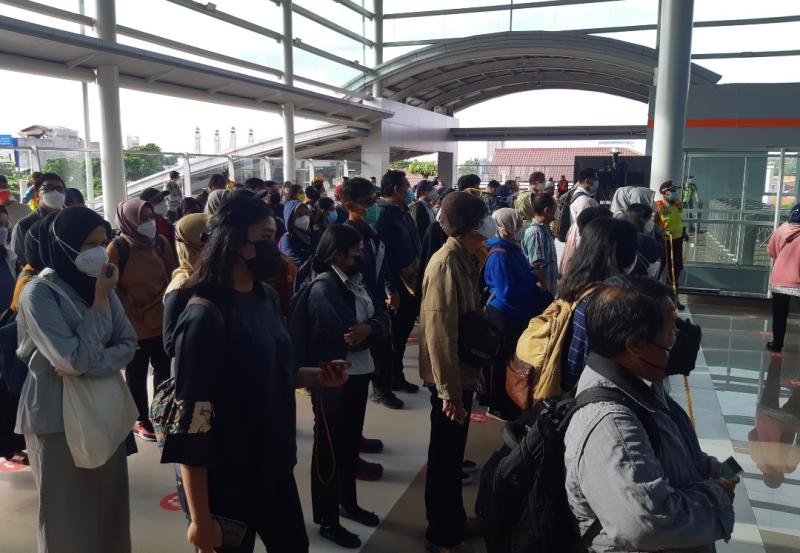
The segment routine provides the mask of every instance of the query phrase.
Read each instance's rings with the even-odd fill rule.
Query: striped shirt
[[[589,352],[589,343],[585,320],[586,309],[588,304],[588,299],[584,299],[578,304],[573,313],[572,318],[572,324],[568,338],[569,348],[567,352],[566,360],[562,367],[562,381],[561,386],[563,391],[568,391],[576,386],[584,369]]]

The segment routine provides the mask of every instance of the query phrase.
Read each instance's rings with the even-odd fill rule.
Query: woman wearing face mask
[[[426,233],[435,220],[433,205],[439,198],[439,193],[435,190],[432,182],[427,180],[423,180],[418,183],[415,193],[417,200],[409,206],[409,211],[416,224],[417,229],[421,242],[424,238]]]
[[[664,246],[655,240],[653,233],[655,226],[652,208],[645,204],[631,204],[624,213],[623,218],[637,227],[638,233],[637,262],[631,274],[638,276],[648,276],[652,278],[657,278],[661,265],[661,259],[664,254]]]
[[[232,191],[230,190],[216,190],[211,193],[203,211],[206,216],[213,216],[227,200],[231,197]]]
[[[334,368],[295,367],[291,340],[276,303],[270,300],[260,283],[271,276],[281,259],[269,229],[270,209],[263,201],[236,197],[221,207],[212,221],[200,264],[185,286],[195,295],[181,316],[175,330],[176,399],[184,406],[175,422],[168,427],[161,462],[178,463],[191,519],[187,540],[202,553],[252,553],[257,533],[269,551],[307,553],[308,540],[293,471],[296,460],[294,387],[340,386],[347,377],[341,370],[348,364],[336,364]],[[246,527],[241,546],[223,545],[221,527],[212,515],[240,522]]]
[[[362,544],[359,538],[342,527],[339,521],[340,516],[370,527],[378,526],[379,520],[376,515],[361,508],[357,502],[355,477],[366,408],[369,385],[374,368],[370,347],[379,344],[389,334],[389,319],[387,311],[375,305],[385,298],[374,298],[365,285],[358,267],[364,246],[360,232],[346,224],[326,229],[317,249],[314,264],[317,277],[301,295],[301,299],[290,315],[290,328],[293,336],[306,336],[308,340],[298,339],[294,344],[297,361],[307,365],[317,365],[339,359],[345,359],[352,364],[348,372],[348,381],[343,387],[335,389],[318,389],[311,393],[315,416],[314,453],[311,472],[314,521],[320,525],[321,536],[343,547],[356,548]]]
[[[305,263],[313,253],[311,235],[311,214],[308,207],[299,200],[289,200],[284,207],[284,218],[287,230],[279,242],[280,250],[287,256],[293,259],[300,268]]]
[[[150,203],[137,199],[124,201],[117,209],[116,222],[122,234],[108,246],[108,254],[111,262],[118,266],[120,274],[118,292],[128,317],[136,330],[139,346],[135,357],[126,368],[126,379],[139,410],[139,417],[134,427],[134,434],[147,441],[155,441],[155,436],[149,416],[147,388],[148,367],[153,366],[153,383],[155,388],[169,377],[170,361],[164,350],[162,334],[164,308],[163,297],[177,263],[168,241],[156,233],[155,213]]]
[[[585,315],[588,302],[588,296],[599,283],[613,276],[630,273],[635,266],[638,240],[636,227],[624,220],[611,218],[610,214],[606,217],[599,217],[588,224],[583,230],[583,238],[573,257],[569,272],[562,279],[559,286],[559,298],[572,303],[578,302],[573,312],[571,326],[565,339],[563,355],[566,359],[566,363],[563,367],[561,388],[566,391],[571,390],[577,383],[584,368],[590,345],[586,333]]]
[[[484,375],[488,388],[487,393],[490,415],[501,420],[511,420],[516,413],[505,391],[506,364],[514,353],[518,339],[527,326],[530,319],[541,312],[544,307],[542,293],[538,285],[538,280],[520,245],[525,230],[521,214],[513,208],[500,208],[492,216],[497,228],[497,235],[487,241],[488,256],[483,268],[483,276],[489,295],[487,306],[488,317],[504,336],[504,344],[488,374]]]
[[[175,235],[173,226],[168,219],[168,210],[169,206],[167,198],[169,195],[169,191],[160,191],[154,188],[148,188],[139,195],[140,199],[150,203],[154,211],[157,233],[167,239],[174,250],[175,244]]]
[[[566,235],[564,251],[562,255],[559,271],[562,276],[568,272],[570,259],[580,243],[580,230],[577,224],[578,218],[583,211],[590,208],[596,208],[600,205],[593,197],[599,187],[598,173],[593,169],[584,169],[579,176],[579,180],[572,192],[565,201],[566,205],[562,205],[562,210],[569,210],[570,225]],[[560,221],[563,226],[565,214]]]
[[[65,432],[63,392],[67,379],[88,379],[119,378],[119,370],[132,360],[137,346],[136,335],[114,290],[118,277],[117,267],[109,264],[105,248],[110,236],[108,225],[95,211],[82,207],[74,207],[61,211],[52,221],[52,226],[41,234],[41,256],[47,268],[23,289],[18,320],[20,345],[18,355],[28,364],[29,372],[21,394],[16,431],[25,435],[39,501],[39,552],[126,553],[131,551],[126,453],[123,439],[102,465],[91,469],[76,467],[73,451],[74,444]],[[129,422],[124,422],[113,433],[123,435],[129,432]],[[117,413],[108,413],[108,423]],[[122,405],[114,405],[114,411],[122,409]]]
[[[322,197],[317,203],[317,209],[314,215],[314,221],[312,225],[312,247],[316,248],[325,230],[330,227],[336,225],[339,218],[333,198]]]
[[[176,225],[176,246],[179,265],[172,274],[172,279],[165,292],[164,301],[163,337],[165,350],[170,357],[174,357],[175,344],[173,339],[175,327],[181,314],[185,308],[191,294],[186,286],[191,277],[199,267],[200,260],[209,228],[210,218],[203,214],[191,214],[180,219]]]
[[[54,173],[46,173],[41,176],[42,180],[39,192],[41,200],[39,207],[33,213],[19,221],[12,231],[11,247],[17,256],[18,262],[24,265],[26,261],[25,256],[25,238],[32,225],[49,214],[61,210],[64,206],[66,196],[65,192],[66,188],[64,183],[60,176]]]

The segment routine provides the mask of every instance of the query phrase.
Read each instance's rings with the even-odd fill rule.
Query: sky
[[[201,130],[203,152],[212,154],[214,130],[221,131],[223,148],[228,145],[231,126],[237,128],[239,145],[244,144],[251,128],[257,141],[278,137],[284,129],[279,115],[126,90],[121,90],[122,134],[138,136],[142,143],[155,142],[168,152],[193,152],[195,126]],[[508,11],[454,16],[387,20],[383,38],[388,41],[465,36],[509,30],[558,30],[615,25],[647,24],[656,22],[657,0],[623,0],[578,6],[514,10],[512,19]],[[647,104],[593,92],[547,90],[518,93],[484,102],[456,113],[462,127],[499,126],[646,124]],[[117,0],[118,23],[178,41],[281,69],[281,45],[266,37],[237,28],[163,0]],[[82,95],[80,83],[0,70],[2,107],[0,134],[13,134],[32,124],[70,127],[83,135]],[[769,25],[696,29],[693,36],[692,53],[798,49],[800,22]],[[702,60],[702,65],[722,75],[722,82],[800,82],[800,56],[791,57],[718,60]],[[695,21],[800,14],[799,0],[695,0]],[[373,64],[371,49],[294,14],[294,35],[304,42],[366,65]],[[356,70],[317,57],[295,48],[295,73],[339,86],[358,75]],[[255,3],[250,0],[215,0],[217,9],[281,32],[281,10],[268,0]],[[295,3],[371,39],[373,25],[332,0],[295,0]],[[384,0],[385,13],[481,5],[484,0]],[[77,25],[4,6],[2,14],[78,33]],[[95,141],[100,135],[100,117],[96,86],[89,84],[91,135]],[[654,30],[606,35],[650,47],[655,45]],[[485,156],[486,143],[460,143],[458,161]],[[78,0],[38,0],[47,4],[77,12]],[[174,52],[120,36],[120,42],[169,54]],[[527,146],[597,145],[594,143],[529,142],[509,144]],[[320,126],[321,122],[298,119],[295,124],[297,132]],[[403,54],[411,48],[386,48],[386,59]],[[94,14],[94,0],[86,0],[86,14]],[[360,0],[371,10],[372,0]],[[202,61],[190,55],[179,54],[183,58]]]

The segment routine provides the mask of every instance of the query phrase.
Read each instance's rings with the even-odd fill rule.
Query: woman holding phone
[[[77,453],[84,444],[67,431],[74,427],[66,409],[68,380],[96,382],[117,379],[120,393],[129,394],[119,372],[133,359],[137,346],[136,334],[114,290],[118,280],[118,269],[107,261],[106,247],[110,238],[110,228],[100,215],[84,207],[71,207],[44,221],[53,224],[40,228],[40,251],[44,270],[27,284],[21,294],[18,320],[19,356],[30,368],[21,393],[16,432],[24,434],[39,501],[38,537],[40,553],[126,553],[131,551],[128,478],[124,436],[129,433],[134,411],[132,399],[128,396],[131,418],[119,417],[123,401],[110,406],[100,398],[91,405],[81,405],[81,414],[92,411],[96,420],[103,420],[104,437],[121,436],[118,443],[109,439],[101,451],[97,443],[88,444],[99,466],[86,469]],[[85,420],[89,427],[94,420]]]
[[[345,382],[347,362],[328,364],[323,367],[296,367],[290,338],[277,303],[261,284],[275,271],[281,257],[273,239],[269,239],[271,210],[263,201],[240,197],[224,203],[212,220],[199,266],[186,285],[193,295],[174,329],[177,416],[167,428],[161,462],[178,464],[191,520],[186,539],[201,553],[252,553],[257,533],[269,551],[306,553],[309,546],[293,471],[296,461],[294,388],[299,387],[339,387]]]
[[[383,298],[374,298],[364,284],[358,268],[363,248],[362,234],[351,226],[330,226],[322,236],[316,252],[314,269],[318,276],[300,293],[290,315],[290,326],[299,363],[315,365],[345,358],[350,365],[348,382],[339,389],[321,388],[311,391],[315,417],[314,446],[311,475],[314,522],[320,525],[320,535],[344,548],[358,548],[361,544],[360,538],[340,525],[340,516],[370,527],[378,526],[378,516],[358,506],[356,491],[356,471],[367,403],[369,383],[374,369],[370,348],[387,338],[389,330],[389,318]]]

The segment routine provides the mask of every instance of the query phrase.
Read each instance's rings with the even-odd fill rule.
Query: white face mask
[[[428,198],[430,202],[434,202],[438,200],[439,198],[439,194],[436,190],[432,190],[429,194]]]
[[[41,203],[48,207],[52,209],[59,209],[63,208],[65,201],[65,193],[55,190],[51,191],[45,192],[40,196]]]
[[[154,213],[161,216],[166,216],[168,212],[168,206],[166,202],[162,202],[154,206]]]
[[[308,231],[310,227],[310,216],[302,216],[295,219],[294,223],[296,227],[300,230],[304,231]]]
[[[155,220],[151,220],[141,224],[137,226],[137,232],[141,235],[149,239],[154,239],[156,235],[156,225]]]
[[[475,232],[479,233],[487,240],[495,236],[497,231],[497,227],[496,223],[492,217],[487,215],[481,222],[479,226]]]
[[[655,224],[654,220],[650,219],[645,223],[644,228],[644,233],[646,234],[650,234],[653,232]]]
[[[99,246],[80,252],[74,260],[77,269],[88,276],[96,278],[100,276],[104,268],[109,263],[109,258],[106,249],[100,246]]]

